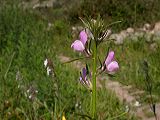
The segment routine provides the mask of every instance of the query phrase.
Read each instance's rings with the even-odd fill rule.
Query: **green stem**
[[[5,91],[7,91],[6,86],[6,82],[7,76],[12,64],[14,56],[15,56],[15,52],[14,51],[11,57],[11,59],[8,66],[4,76],[3,79],[3,88],[4,86],[3,91],[4,89],[3,93],[4,91],[3,98],[5,101],[6,93]]]
[[[15,53],[14,51],[11,57],[10,63],[9,63],[8,67],[4,76],[5,81],[6,80],[9,70],[13,61],[14,55],[15,57]]]
[[[93,84],[92,97],[92,118],[95,119],[96,117],[96,76],[97,62],[97,47],[95,42],[94,46],[93,59],[93,81],[92,79]]]
[[[90,101],[91,99],[90,104],[90,114],[92,114],[92,93],[91,91]]]

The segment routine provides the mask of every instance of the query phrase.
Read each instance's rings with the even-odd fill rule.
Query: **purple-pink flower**
[[[91,74],[86,70],[88,69],[84,68],[82,70],[82,74],[80,71],[80,78],[79,79],[81,84],[83,84],[83,85],[91,90],[92,88],[92,83],[90,82],[91,76]]]
[[[104,64],[107,71],[108,72],[112,73],[117,71],[119,69],[119,65],[117,61],[114,60],[114,51],[110,51],[108,55],[105,60]]]
[[[71,45],[71,49],[72,48],[77,51],[82,52],[85,50],[85,45],[87,41],[87,32],[86,34],[85,30],[84,30],[80,32],[79,36],[79,40],[75,40]]]

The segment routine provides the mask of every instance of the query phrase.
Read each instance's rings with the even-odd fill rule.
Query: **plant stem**
[[[15,57],[15,53],[14,51],[11,57],[10,63],[9,63],[8,67],[4,76],[5,81],[6,80],[9,70],[13,61],[14,55]]]
[[[92,97],[92,118],[95,119],[96,117],[96,76],[97,62],[97,46],[95,42],[94,46],[93,59],[93,78],[92,82],[93,84]]]
[[[93,102],[92,97],[92,92],[94,91],[91,91],[90,102],[90,114],[92,114],[92,100]]]

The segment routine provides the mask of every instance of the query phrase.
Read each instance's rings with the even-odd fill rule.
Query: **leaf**
[[[79,18],[85,26],[86,28],[90,28],[91,26],[89,22],[88,21],[84,21],[83,19],[79,17]]]
[[[79,60],[87,58],[91,58],[89,57],[79,57],[81,58],[76,58],[63,63],[61,64],[65,64],[73,62]]]
[[[87,74],[86,72],[87,76],[89,73],[89,69],[87,63],[86,65]]]
[[[98,60],[100,64],[100,70],[102,67],[102,63],[99,56],[98,55]]]
[[[121,23],[123,21],[115,21],[117,22],[113,22],[108,25],[107,25],[106,29],[107,28],[115,24]]]
[[[76,113],[75,114],[82,117],[83,118],[89,118],[91,120],[93,120],[91,119],[93,118],[88,115]]]

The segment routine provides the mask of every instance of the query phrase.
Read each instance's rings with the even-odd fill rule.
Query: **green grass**
[[[79,74],[79,70],[73,68],[70,64],[62,65],[57,56],[61,54],[75,58],[82,56],[72,50],[70,46],[73,41],[71,34],[71,30],[70,23],[63,19],[61,20],[57,19],[52,22],[52,27],[48,31],[48,21],[40,17],[32,11],[24,11],[20,8],[18,8],[14,5],[5,5],[0,8],[0,83],[0,103],[1,101],[0,110],[1,111],[0,118],[3,119],[51,119],[60,119],[63,113],[65,113],[67,119],[84,119],[81,115],[89,115],[90,99],[90,93],[78,82]],[[117,46],[112,43],[108,44],[103,44],[99,52],[99,56],[104,60],[109,44],[112,50],[115,50],[116,55],[115,56],[120,65],[120,70],[113,80],[117,80],[126,85],[132,85],[135,87],[146,91],[144,76],[142,70],[142,63],[144,59],[148,61],[149,65],[149,73],[152,77],[153,93],[159,97],[160,83],[159,64],[160,54],[160,50],[152,51],[149,49],[150,43],[146,42],[144,38],[141,38],[137,41],[131,41],[129,40],[122,45]],[[98,90],[98,105],[97,103],[98,120],[110,119],[117,116],[125,111],[125,106],[116,98],[114,93],[104,88]],[[53,78],[46,75],[46,70],[43,65],[43,61],[47,56],[53,61],[57,78]],[[39,91],[36,95],[36,99],[32,101],[28,99],[25,95],[29,86],[32,86]],[[134,120],[135,118],[127,114],[117,119],[120,120]],[[16,75],[19,72],[22,79],[16,80]],[[142,100],[147,101],[147,91],[146,93]],[[160,46],[160,41],[155,42]],[[76,104],[80,106],[75,107]],[[58,88],[54,85],[58,85]]]
[[[0,119],[9,120],[7,119],[13,120],[22,119],[26,120],[53,119],[61,119],[63,113],[65,114],[66,118],[71,120],[78,119],[83,119],[82,115],[89,115],[90,97],[90,92],[80,85],[78,81],[79,75],[79,70],[75,69],[70,65],[62,65],[58,59],[58,55],[62,53],[69,56],[73,56],[75,53],[71,50],[70,45],[72,41],[70,34],[70,28],[69,24],[65,21],[58,20],[53,22],[53,26],[49,32],[47,29],[48,24],[46,20],[43,20],[31,11],[24,11],[20,8],[15,5],[3,5],[0,11],[0,78],[0,103],[1,101],[0,110]],[[98,110],[98,119],[100,120],[109,119],[118,115],[125,111],[125,107],[115,96],[115,94],[105,89],[98,89],[98,102],[97,106]],[[53,61],[54,67],[57,77],[55,78],[48,76],[44,67],[43,63],[46,57],[50,58]],[[29,95],[27,92],[30,86],[31,86],[39,92],[34,94],[36,98],[32,100],[28,99]],[[121,120],[134,120],[134,117],[127,114],[116,119]],[[15,76],[19,74],[18,81]],[[81,106],[75,107],[76,104],[80,104]],[[78,56],[77,54],[74,56]],[[77,113],[81,115],[77,115]]]

